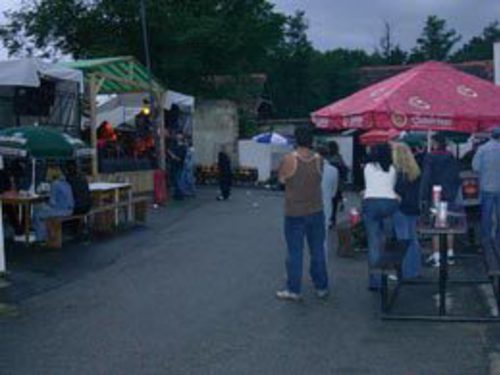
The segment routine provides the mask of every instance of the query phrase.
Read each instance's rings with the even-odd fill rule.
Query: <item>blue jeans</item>
[[[420,276],[422,267],[421,258],[421,249],[418,241],[417,230],[417,216],[407,215],[398,210],[394,216],[394,228],[396,233],[396,237],[400,240],[408,240],[409,242],[408,249],[402,265],[402,274],[403,278],[414,278]]]
[[[490,246],[492,238],[493,222],[493,214],[495,214],[496,220],[496,224],[495,239],[497,246],[500,245],[500,193],[487,192],[481,191],[481,236],[483,245]]]
[[[316,290],[323,290],[328,289],[328,277],[326,268],[325,249],[325,221],[323,211],[314,214],[297,217],[285,216],[285,237],[287,245],[287,258],[286,262],[287,278],[287,289],[291,292],[300,294],[301,286],[303,263],[303,255],[304,239],[307,239],[310,252],[310,274]]]
[[[57,209],[45,204],[43,205],[39,205],[34,208],[33,215],[33,226],[35,233],[37,241],[47,241],[47,228],[45,220],[52,217],[58,217],[69,216],[72,214],[72,210],[67,210]]]
[[[363,219],[367,237],[368,249],[368,260],[369,266],[373,265],[379,260],[382,246],[384,240],[384,236],[388,235],[392,235],[393,227],[392,219],[394,214],[397,211],[399,204],[396,199],[372,198],[364,200],[362,205]],[[369,288],[379,288],[381,284],[381,274],[373,274],[369,269]]]

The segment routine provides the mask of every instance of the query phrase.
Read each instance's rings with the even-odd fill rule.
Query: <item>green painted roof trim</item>
[[[83,71],[86,83],[92,75],[99,77],[107,77],[99,90],[99,94],[125,93],[145,91],[149,90],[150,86],[147,69],[132,56],[121,56],[117,57],[102,58],[83,60],[61,63],[59,65]],[[151,83],[154,91],[166,91],[162,83],[153,76]],[[113,80],[112,76],[118,78],[118,80]]]

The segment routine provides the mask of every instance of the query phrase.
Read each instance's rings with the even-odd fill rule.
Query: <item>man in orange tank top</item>
[[[318,298],[324,298],[328,296],[328,277],[326,268],[325,245],[325,229],[321,186],[323,162],[321,157],[312,150],[313,136],[312,127],[306,126],[295,129],[295,136],[297,147],[295,151],[285,156],[279,169],[279,179],[285,186],[285,236],[287,247],[287,257],[286,261],[287,281],[285,288],[275,293],[278,299],[295,301],[300,300],[303,261],[303,255],[304,239],[306,239],[310,250],[310,273]]]

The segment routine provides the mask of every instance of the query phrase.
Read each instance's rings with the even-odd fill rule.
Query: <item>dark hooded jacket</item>
[[[427,155],[424,161],[423,174],[422,174],[420,194],[421,200],[425,202],[432,202],[432,188],[434,185],[438,185],[442,186],[442,195],[441,199],[455,204],[461,183],[459,162],[454,158],[452,154],[446,151],[434,151]]]

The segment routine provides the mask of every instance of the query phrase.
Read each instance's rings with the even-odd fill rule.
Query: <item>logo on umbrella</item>
[[[471,88],[465,85],[459,85],[457,88],[457,93],[464,96],[472,98],[475,98],[479,96],[477,92]]]
[[[391,119],[393,123],[396,127],[401,128],[405,127],[407,123],[407,116],[404,114],[395,112],[391,114]]]
[[[387,91],[387,87],[383,86],[383,87],[378,88],[374,90],[370,93],[370,97],[372,98],[376,98],[378,97]]]
[[[417,96],[411,96],[408,101],[409,105],[422,110],[429,110],[431,107],[431,105],[419,97]]]

